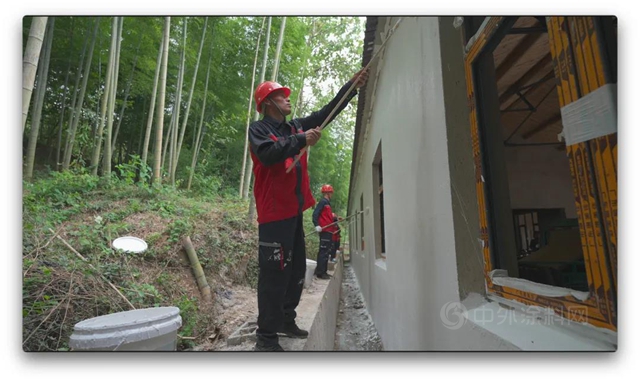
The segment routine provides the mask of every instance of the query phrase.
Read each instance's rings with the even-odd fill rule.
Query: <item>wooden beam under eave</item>
[[[525,89],[521,92],[522,96],[525,96],[539,87],[543,85],[547,81],[541,81],[530,87],[526,89]],[[516,103],[521,99],[518,97],[515,97],[512,102],[507,103],[504,109],[501,105],[501,110],[508,110]],[[542,79],[546,79],[550,80],[555,76],[553,70],[550,71],[550,72],[545,75]]]
[[[517,90],[531,82],[535,78],[541,78],[546,77],[550,72],[553,76],[553,68],[543,77],[538,76],[543,69],[551,62],[551,57],[550,53],[543,57],[535,64],[519,79],[510,86],[500,95],[499,100],[501,105],[517,92]]]
[[[537,126],[531,129],[527,132],[520,136],[524,139],[528,139],[538,133],[542,131],[551,125],[559,121],[561,121],[561,114],[557,113],[548,118],[542,122]]]
[[[530,34],[525,36],[518,45],[514,48],[497,68],[496,71],[496,81],[499,81],[517,61],[544,35],[542,34]]]

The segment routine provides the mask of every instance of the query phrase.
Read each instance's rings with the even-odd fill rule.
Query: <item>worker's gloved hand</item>
[[[321,131],[318,126],[317,128],[307,130],[305,133],[307,146],[313,146],[317,143],[321,136]]]
[[[316,232],[320,233],[322,231],[322,227],[318,226],[315,227]]]

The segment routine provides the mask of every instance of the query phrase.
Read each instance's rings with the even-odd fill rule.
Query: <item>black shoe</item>
[[[297,326],[295,322],[290,322],[292,323],[285,323],[278,332],[280,334],[286,335],[286,336],[294,338],[307,338],[309,333],[305,330],[301,329]]]
[[[331,276],[329,274],[325,273],[321,275],[318,275],[316,276],[317,278],[326,280],[331,279]]]
[[[257,341],[255,347],[254,346],[254,351],[270,352],[274,351],[277,352],[283,352],[284,350],[278,343],[272,344],[267,344],[260,342],[262,341]]]

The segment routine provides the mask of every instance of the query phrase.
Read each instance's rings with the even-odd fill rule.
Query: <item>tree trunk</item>
[[[173,169],[174,177],[175,179],[175,174],[177,167],[178,159],[179,159],[184,136],[190,112],[191,104],[195,87],[201,55],[202,50],[204,43],[206,32],[208,17],[205,17],[205,19],[201,41],[198,53],[193,76],[190,90],[183,122],[182,124],[177,150],[176,158]]]
[[[239,196],[243,197],[244,181],[248,151],[248,146],[249,140],[248,140],[250,120],[251,116],[251,109],[253,98],[253,94],[255,82],[255,75],[260,45],[261,35],[263,30],[266,17],[263,17],[262,24],[258,35],[258,39],[256,45],[256,50],[254,58],[254,63],[252,71],[252,78],[249,97],[247,117],[246,128],[244,151],[243,158],[243,162],[241,170],[240,182],[239,191]]]
[[[175,106],[174,109],[172,113],[170,122],[166,132],[167,137],[166,137],[163,150],[162,161],[162,166],[163,170],[166,166],[168,149],[173,136],[173,129],[175,121],[176,114],[175,113]],[[172,163],[170,158],[170,164]]]
[[[139,135],[137,141],[137,147],[135,151],[136,154],[140,155],[144,138],[144,136],[146,132],[146,122],[145,125],[140,128]],[[143,97],[142,106],[142,116],[147,115],[145,114],[149,111],[147,109],[147,105],[144,101],[146,100]],[[144,162],[142,162],[142,164],[147,164]]]
[[[211,64],[213,53],[213,49],[214,45],[212,42],[210,49],[209,60],[207,70],[203,100],[201,111],[200,121],[193,151],[191,166],[187,186],[187,190],[190,190],[197,163],[197,160],[203,138],[202,130],[206,105]]]
[[[153,119],[153,115],[155,110],[155,105],[158,88],[158,82],[163,50],[164,40],[164,36],[161,40],[161,42],[158,54],[156,68],[154,76],[154,84],[151,99],[149,113],[147,121],[144,142],[142,152],[142,163],[145,164],[147,163],[148,149],[150,138]]]
[[[313,49],[311,44],[313,40],[318,35],[317,26],[317,19],[313,17],[312,26],[312,30],[307,43],[309,50],[307,50],[307,53],[304,58],[303,70],[301,78],[298,96],[296,101],[292,115],[292,119],[294,119],[300,115],[303,115],[302,104],[303,106],[304,92],[304,85],[306,80],[307,70],[309,66],[309,55]],[[311,148],[310,146],[308,150]]]
[[[175,119],[172,131],[172,135],[170,153],[170,158],[169,173],[172,186],[175,186],[175,174],[174,170],[177,166],[177,150],[178,136],[179,134],[178,129],[180,121],[180,116],[182,100],[182,94],[184,75],[186,64],[186,50],[187,30],[188,18],[185,17],[183,21],[183,33],[182,56],[179,74],[176,100],[175,105],[176,118]]]
[[[100,121],[96,135],[94,138],[94,150],[91,163],[92,171],[93,176],[97,175],[103,138],[105,117],[107,110],[107,105],[110,99],[110,90],[112,86],[112,78],[114,74],[113,65],[116,55],[115,56],[117,32],[117,18],[113,18],[110,51],[108,63],[102,102],[101,103],[101,112]]]
[[[62,103],[58,128],[57,133],[56,160],[56,169],[58,172],[61,168],[62,163],[60,162],[62,138],[62,134],[64,123],[64,118],[68,93],[68,86],[69,74],[71,70],[71,61],[72,54],[70,54],[68,58],[68,63],[64,81],[62,98],[61,103]],[[73,48],[73,37],[74,33],[75,18],[72,19],[69,41],[70,47]]]
[[[98,36],[98,47],[99,52],[98,57],[98,75],[97,80],[99,84],[102,77],[101,71],[102,73],[102,64],[101,43],[101,39],[102,35],[100,33]],[[96,116],[101,116],[100,110],[101,102],[99,102],[101,95],[102,97],[101,90],[102,89],[98,89],[97,94],[98,102],[96,102]],[[97,134],[98,127],[100,124],[100,118],[96,118],[96,123],[92,127],[91,135],[90,136],[95,138]]]
[[[63,164],[63,169],[67,170],[69,167],[78,124],[81,117],[88,79],[92,62],[93,53],[99,26],[99,18],[96,18],[92,39],[84,69],[78,74],[82,76],[82,83],[80,87],[80,92],[77,104],[74,109],[72,122],[69,128],[69,132],[67,138],[67,142]]]
[[[161,159],[162,139],[163,127],[164,111],[166,87],[167,69],[169,42],[171,17],[165,17],[164,35],[163,40],[162,57],[160,81],[159,93],[156,122],[156,136],[153,181],[156,185],[161,185]]]
[[[264,52],[261,72],[259,84],[260,83],[264,82],[267,62],[268,62],[268,55],[270,35],[271,23],[272,19],[273,18],[269,17],[268,21]],[[251,180],[252,175],[253,161],[247,161],[247,169],[245,173],[245,181],[243,191],[243,199],[248,199],[249,187]],[[254,120],[258,120],[260,114],[256,111],[254,116]]]
[[[251,195],[249,207],[248,216],[248,221],[251,222],[254,220],[255,212],[256,208],[255,203],[255,197],[253,193]],[[255,185],[255,180],[253,181],[254,185]]]
[[[44,54],[39,65],[43,68],[38,78],[35,107],[33,112],[32,123],[27,151],[27,165],[25,177],[28,181],[32,178],[35,159],[35,154],[42,113],[43,104],[47,86],[49,62],[51,53],[55,19],[52,17],[46,28],[46,40],[44,44]]]
[[[86,53],[90,37],[90,27],[88,27],[84,41],[82,51],[76,73],[76,80],[74,85],[72,98],[70,106],[70,112],[65,143],[62,168],[65,172],[69,167],[69,165],[71,154],[69,150],[71,131],[77,112],[77,100],[81,85],[83,65],[85,61]],[[69,161],[66,161],[67,156],[69,157]]]
[[[276,49],[276,54],[274,62],[274,66],[272,72],[272,81],[277,82],[277,78],[279,66],[280,56],[282,47],[285,28],[286,22],[286,17],[283,17],[281,23],[279,36]]]
[[[43,38],[47,22],[48,17],[33,17],[27,42],[23,58],[22,105],[22,127],[24,132],[32,93],[39,59],[43,42]]]
[[[119,63],[120,55],[123,24],[123,17],[116,17],[115,19],[117,31],[115,58],[113,63],[114,67],[113,68],[114,74],[112,78],[112,85],[110,101],[108,109],[107,130],[105,137],[105,141],[103,161],[103,177],[108,178],[111,176],[112,154],[112,145],[111,147],[113,122],[116,97],[119,73]]]
[[[132,70],[126,85],[125,89],[124,98],[118,121],[113,138],[112,149],[117,145],[117,139],[122,121],[123,120],[128,98],[134,75],[138,58],[139,49],[143,38],[140,37],[139,41],[134,58],[134,61],[132,66]]]

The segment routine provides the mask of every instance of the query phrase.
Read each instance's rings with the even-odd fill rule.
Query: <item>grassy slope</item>
[[[172,305],[180,307],[183,319],[180,336],[196,338],[181,341],[180,348],[190,347],[214,333],[220,323],[216,320],[221,306],[217,303],[219,294],[235,284],[255,287],[257,280],[257,263],[255,255],[256,225],[246,222],[247,206],[241,201],[215,196],[203,197],[169,188],[155,190],[121,181],[105,184],[91,176],[54,173],[51,177],[24,184],[23,199],[23,342],[23,348],[28,351],[64,350],[75,323],[96,316],[130,309],[127,303],[96,274],[100,273],[113,283],[137,308]],[[184,235],[189,235],[197,251],[214,296],[214,304],[202,303],[191,268],[179,242]],[[114,238],[127,235],[143,238],[149,245],[149,250],[141,255],[118,253],[109,247]],[[55,231],[97,268],[95,272],[51,233],[49,228]]]

